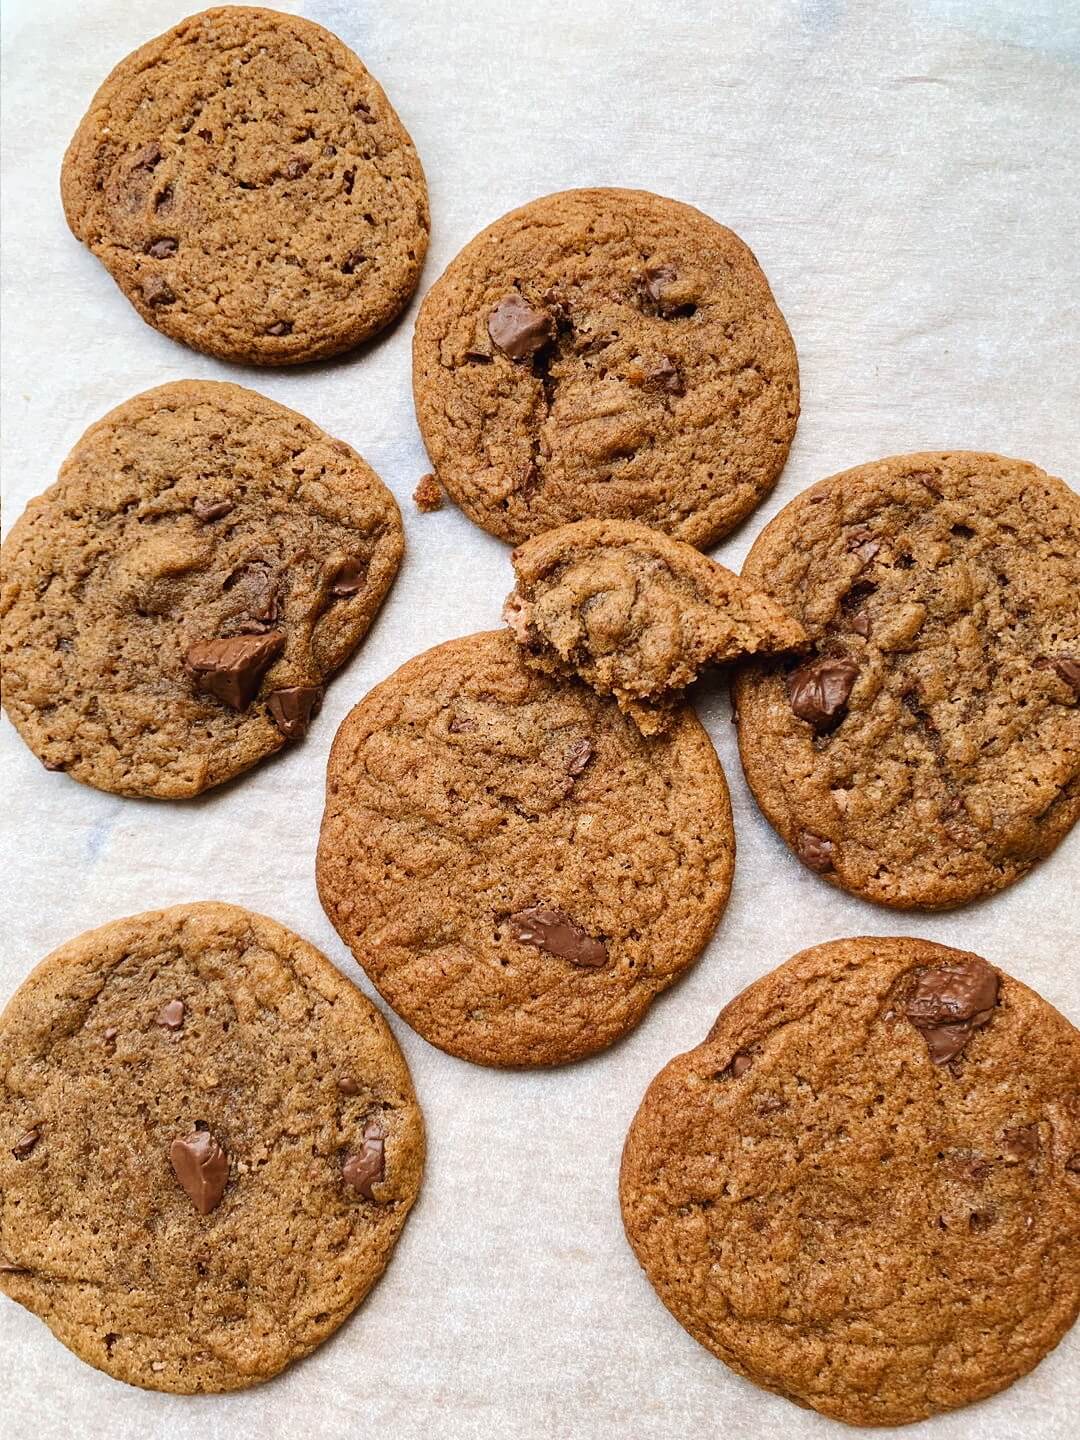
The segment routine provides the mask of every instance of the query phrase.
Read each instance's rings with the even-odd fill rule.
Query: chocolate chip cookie
[[[1080,502],[1063,482],[1024,462],[983,454],[955,452],[898,456],[865,465],[818,483],[792,501],[760,535],[743,566],[743,579],[762,587],[804,624],[814,648],[807,657],[751,661],[735,683],[741,756],[748,781],[764,813],[803,862],[837,885],[885,905],[935,909],[959,904],[1008,886],[1057,845],[1080,815]]]
[[[0,1082],[5,1136],[0,1151],[0,1289],[41,1317],[62,1342],[87,1362],[132,1385],[181,1393],[239,1389],[269,1377],[316,1347],[347,1318],[382,1272],[418,1192],[424,1159],[423,1124],[407,1068],[388,1027],[373,1005],[314,948],[275,922],[232,906],[196,903],[119,920],[67,943],[42,962],[11,999],[0,1020]]]
[[[429,217],[425,178],[414,145],[380,87],[354,54],[322,27],[295,15],[231,5],[192,16],[122,60],[97,92],[65,155],[60,188],[71,231],[101,260],[143,319],[174,339],[224,359],[263,365],[292,365],[347,350],[386,326],[404,307],[417,285],[428,241]]]
[[[1035,992],[973,955],[914,938],[835,940],[803,952],[749,987],[723,1010],[703,1045],[671,1061],[652,1083],[628,1135],[621,1170],[621,1202],[628,1239],[662,1301],[693,1336],[740,1374],[795,1401],[850,1424],[903,1424],[994,1394],[1031,1370],[1061,1339],[1080,1311],[1080,1034]]]
[[[798,417],[798,368],[791,336],[756,260],[737,236],[690,206],[641,191],[587,189],[547,196],[501,218],[469,243],[430,291],[421,308],[414,341],[414,393],[421,430],[439,481],[476,524],[515,544],[556,526],[592,516],[640,521],[704,549],[732,529],[773,486],[785,462]]]
[[[355,452],[294,412],[233,384],[181,381],[135,396],[89,429],[66,460],[56,484],[30,504],[3,544],[4,589],[0,606],[5,710],[47,769],[64,770],[82,782],[119,794],[176,798],[195,795],[236,775],[306,732],[328,679],[362,639],[396,573],[404,546],[400,515],[391,493]]]
[[[755,652],[797,648],[806,641],[805,631],[768,596],[684,543],[634,522],[590,520],[560,527],[523,544],[512,555],[518,585],[505,604],[504,617],[532,664],[551,673],[579,676],[601,695],[611,695],[645,735],[660,733],[670,721],[685,689],[707,665]]]
[[[457,639],[416,657],[371,692],[346,718],[332,747],[317,868],[320,897],[332,922],[389,1004],[430,1042],[465,1059],[489,1065],[548,1065],[573,1060],[609,1045],[638,1022],[651,1003],[701,952],[725,908],[733,870],[734,840],[726,782],[709,738],[689,708],[679,712],[665,735],[647,741],[614,705],[582,685],[538,674],[505,630]]]

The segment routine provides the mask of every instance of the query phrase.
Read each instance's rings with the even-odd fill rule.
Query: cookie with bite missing
[[[503,616],[533,665],[553,673],[578,676],[602,695],[611,695],[645,735],[665,729],[688,687],[706,666],[753,653],[796,649],[806,641],[805,631],[773,599],[684,543],[634,522],[586,520],[552,530],[518,547],[511,556],[518,584],[507,601]]]
[[[273,921],[227,904],[187,904],[116,921],[64,944],[34,970],[0,1015],[0,1089],[4,1134],[0,1152],[0,1289],[33,1312],[82,1360],[129,1384],[177,1393],[235,1390],[266,1379],[316,1347],[346,1320],[382,1272],[419,1190],[424,1158],[424,1128],[408,1070],[386,1023],[373,1005],[312,946]]]
[[[679,710],[664,735],[647,740],[615,705],[579,683],[548,677],[532,668],[504,630],[456,639],[417,656],[375,688],[344,720],[332,748],[316,870],[321,900],[333,924],[386,1001],[428,1041],[461,1058],[496,1066],[546,1066],[576,1059],[608,1046],[638,1022],[654,1000],[701,952],[725,908],[733,871],[734,837],[726,783],[711,741],[690,709]]]
[[[176,340],[229,361],[286,366],[325,357],[355,346],[391,323],[417,287],[430,227],[425,178],[414,145],[380,86],[353,53],[330,32],[302,17],[260,8],[230,5],[193,15],[122,60],[99,88],[65,155],[60,184],[70,230],[100,259],[143,320]]]
[[[892,456],[831,477],[801,493],[762,532],[744,563],[743,578],[765,590],[805,627],[812,647],[804,656],[750,660],[734,686],[743,768],[761,809],[802,861],[832,883],[884,905],[937,909],[996,892],[1021,877],[1065,837],[1080,812],[1080,499],[1065,483],[1022,461],[981,453],[947,452]]]
[[[738,524],[776,484],[794,434],[799,408],[798,366],[791,336],[755,257],[736,235],[689,205],[639,190],[582,189],[542,197],[499,219],[468,243],[425,297],[415,328],[413,381],[418,420],[439,483],[475,523],[514,545],[559,525],[592,517],[646,524],[705,549]]]
[[[328,680],[364,637],[396,573],[404,547],[400,514],[392,495],[356,452],[296,413],[234,384],[187,381],[144,392],[116,408],[86,432],[63,465],[57,483],[29,504],[3,544],[4,585],[0,613],[5,709],[27,743],[49,770],[63,770],[84,783],[124,795],[183,798],[224,782],[306,733]]]
[[[627,1239],[661,1300],[690,1334],[741,1375],[798,1403],[853,1425],[902,1425],[993,1395],[1030,1371],[1060,1341],[1080,1312],[1080,1034],[1038,994],[975,955],[910,937],[834,941],[803,952],[754,983],[724,1009],[701,1046],[671,1061],[650,1085],[626,1140],[619,1183]]]

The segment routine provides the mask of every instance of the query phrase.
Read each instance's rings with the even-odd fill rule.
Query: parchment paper
[[[430,182],[434,232],[421,294],[475,231],[517,203],[575,184],[627,184],[684,198],[733,227],[756,251],[794,333],[802,365],[803,419],[780,487],[716,555],[735,569],[763,523],[807,483],[861,461],[916,448],[979,447],[1027,458],[1078,483],[1077,298],[1080,294],[1080,11],[1075,0],[740,0],[391,1],[278,3],[335,29],[381,80],[418,145]],[[622,1140],[649,1078],[673,1055],[701,1041],[718,1009],[745,985],[807,944],[852,933],[915,934],[980,951],[1078,1020],[1078,833],[1025,881],[986,903],[938,916],[897,915],[839,894],[797,864],[758,813],[741,776],[725,690],[717,683],[699,703],[733,788],[739,853],[732,903],[707,953],[625,1042],[591,1061],[549,1073],[499,1074],[443,1056],[391,1015],[425,1110],[431,1144],[425,1188],[385,1278],[355,1317],[312,1357],[264,1387],[229,1397],[171,1398],[124,1387],[75,1360],[28,1311],[0,1302],[0,1432],[10,1436],[194,1440],[262,1436],[500,1437],[819,1437],[841,1428],[742,1382],[689,1338],[657,1301],[622,1236],[615,1183]],[[335,683],[307,742],[223,790],[186,804],[121,801],[44,771],[5,721],[0,729],[4,904],[0,1001],[57,943],[120,914],[215,896],[270,914],[311,940],[372,993],[321,911],[312,879],[326,755],[338,723],[359,697],[407,658],[444,638],[496,625],[511,578],[507,550],[452,510],[420,516],[409,497],[426,464],[411,405],[409,349],[415,308],[380,342],[340,361],[283,373],[231,367],[187,351],[143,325],[100,265],[67,233],[58,197],[59,159],[95,88],[121,56],[197,7],[197,0],[4,0],[4,524],[47,484],[84,427],[134,392],[180,377],[232,378],[298,409],[363,452],[401,500],[410,547],[400,578],[366,644]],[[986,1404],[908,1430],[911,1437],[1053,1438],[1076,1434],[1078,1331],[1028,1378]]]

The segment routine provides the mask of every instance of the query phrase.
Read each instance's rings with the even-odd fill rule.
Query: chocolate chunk
[[[143,279],[142,290],[144,301],[149,305],[157,307],[172,304],[176,298],[174,293],[165,280],[159,275],[149,275]]]
[[[738,1078],[751,1068],[753,1061],[753,1056],[744,1052],[737,1052],[730,1063],[730,1071],[734,1078]]]
[[[257,624],[240,627],[246,630],[264,630],[266,625],[280,619],[281,609],[278,594],[278,578],[270,570],[267,563],[260,561],[248,561],[233,569],[224,582],[223,589],[228,592],[239,586],[249,615]]]
[[[578,776],[585,768],[593,756],[593,749],[591,741],[585,736],[572,743],[567,752],[565,761],[567,773],[573,776]]]
[[[232,511],[234,507],[233,502],[226,500],[218,500],[197,498],[192,505],[192,510],[197,519],[204,523],[208,523],[221,518]]]
[[[14,1157],[19,1160],[27,1158],[37,1145],[41,1137],[40,1127],[35,1126],[23,1134],[16,1142],[11,1152]]]
[[[292,686],[272,691],[267,701],[271,716],[279,731],[288,739],[300,738],[306,734],[312,718],[322,701],[324,691],[322,686]]]
[[[159,146],[152,142],[142,148],[134,157],[132,168],[152,171],[163,157]]]
[[[293,326],[291,321],[278,321],[267,328],[266,334],[275,337],[279,337],[286,336],[292,333]]]
[[[223,1148],[207,1129],[197,1128],[186,1136],[174,1139],[170,1147],[169,1159],[176,1178],[190,1198],[199,1214],[207,1215],[217,1206],[223,1195],[228,1177],[228,1158]]]
[[[1039,1133],[1037,1124],[1030,1124],[1006,1129],[1002,1136],[1002,1146],[1006,1153],[1014,1159],[1020,1160],[1033,1158],[1039,1152]]]
[[[606,945],[591,936],[562,912],[542,906],[533,906],[510,916],[508,923],[513,937],[521,943],[531,945],[578,965],[594,968],[604,965],[608,958]]]
[[[183,1027],[185,1015],[185,1005],[180,999],[173,999],[162,1006],[158,1014],[156,1023],[161,1027],[177,1031]]]
[[[787,683],[791,709],[797,717],[811,724],[818,733],[823,733],[841,722],[846,712],[847,701],[859,673],[859,666],[849,659],[821,658],[806,662],[789,675]]]
[[[664,292],[677,278],[677,274],[673,267],[664,265],[646,269],[646,290],[650,298],[659,305],[662,301]]]
[[[976,956],[962,961],[923,971],[918,977],[914,989],[905,1006],[905,1013],[909,1021],[924,1036],[933,1064],[943,1064],[957,1056],[965,1047],[973,1030],[986,1024],[990,1019],[997,1001],[999,979],[994,969]]]
[[[866,612],[860,611],[851,616],[848,621],[848,625],[851,631],[857,634],[863,638],[867,638],[871,630],[871,623],[869,617]]]
[[[460,733],[475,732],[478,728],[476,721],[467,717],[459,717],[455,716],[450,721],[448,725],[448,729],[450,733]]]
[[[1046,656],[1040,656],[1035,662],[1037,668],[1044,669],[1053,669],[1065,683],[1069,685],[1078,696],[1080,696],[1080,658],[1061,656],[1056,657]]]
[[[347,1156],[342,1169],[343,1180],[365,1198],[374,1200],[373,1185],[383,1180],[385,1172],[385,1160],[384,1145],[386,1133],[378,1121],[370,1121],[364,1128],[362,1149]]]
[[[337,1087],[340,1093],[350,1096],[354,1096],[360,1092],[360,1085],[350,1076],[339,1076],[336,1082]]]
[[[431,513],[440,509],[442,505],[442,492],[435,475],[429,473],[421,478],[414,491],[413,499],[418,509],[426,513]]]
[[[110,1026],[105,1029],[102,1036],[103,1041],[108,1047],[113,1047],[119,1030],[114,1026]]]
[[[553,338],[554,328],[551,316],[545,311],[535,308],[519,294],[514,293],[507,296],[494,307],[488,316],[487,329],[493,343],[514,362],[529,359]]]
[[[833,861],[834,847],[833,842],[826,838],[805,830],[800,832],[797,838],[796,851],[799,859],[810,868],[819,873],[824,873],[833,869]]]
[[[1066,1160],[1064,1166],[1065,1170],[1070,1173],[1080,1173],[1080,1151],[1070,1155]]]
[[[881,542],[875,537],[874,532],[865,527],[859,527],[851,533],[847,540],[846,549],[857,556],[864,566],[870,563],[881,549]]]
[[[177,253],[178,243],[176,238],[167,237],[156,240],[147,246],[145,252],[149,257],[160,260],[171,258]]]
[[[357,560],[348,560],[339,568],[330,584],[330,592],[334,597],[343,598],[359,592],[365,585],[367,565]]]
[[[236,710],[244,710],[256,695],[264,672],[284,647],[285,638],[282,632],[275,631],[262,635],[240,635],[222,639],[196,641],[189,646],[184,657],[184,664],[197,689],[207,692]]]
[[[659,362],[646,372],[646,384],[654,388],[670,394],[681,395],[684,391],[684,386],[681,370],[670,358],[665,356]]]
[[[303,176],[311,168],[311,161],[301,156],[294,156],[287,161],[282,170],[282,175],[287,179],[294,180]]]

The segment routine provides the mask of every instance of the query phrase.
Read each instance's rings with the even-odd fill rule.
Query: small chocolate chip
[[[209,523],[223,517],[234,509],[233,502],[226,500],[203,499],[199,498],[192,503],[192,511],[200,522]]]
[[[159,275],[149,275],[144,278],[142,286],[142,292],[144,300],[147,304],[155,307],[168,305],[174,303],[176,296],[165,280]]]
[[[332,143],[327,143],[323,145],[321,153],[324,157],[331,157],[337,154],[336,148]]]
[[[572,743],[566,754],[565,761],[567,773],[575,777],[581,774],[590,761],[593,755],[593,747],[591,741],[586,737],[582,737]]]
[[[294,156],[283,166],[282,173],[286,179],[295,180],[302,177],[311,167],[311,161],[299,156]]]
[[[285,637],[280,630],[261,635],[241,635],[218,639],[196,641],[189,646],[184,657],[184,666],[198,689],[208,693],[236,710],[244,710],[256,695],[264,672],[284,647]]]
[[[673,267],[666,265],[646,269],[646,277],[645,288],[650,298],[658,304],[662,301],[664,291],[677,280],[677,273]]]
[[[1023,1126],[1007,1128],[1002,1135],[1002,1146],[1009,1156],[1018,1160],[1034,1158],[1039,1152],[1039,1133],[1037,1124],[1031,1123]]]
[[[848,621],[849,629],[863,638],[867,638],[871,630],[870,618],[864,610],[852,615]]]
[[[543,906],[533,906],[511,915],[508,924],[512,937],[519,942],[532,946],[581,966],[596,968],[607,964],[608,956],[606,945],[592,936],[562,912]]]
[[[160,260],[171,258],[177,253],[178,243],[176,238],[167,237],[156,240],[148,245],[145,252],[149,257]]]
[[[114,1026],[110,1026],[104,1030],[102,1038],[104,1043],[110,1047],[114,1045],[119,1030]]]
[[[450,733],[462,733],[475,732],[478,728],[476,721],[467,717],[459,717],[455,716],[450,721],[448,725],[448,729]]]
[[[488,332],[492,341],[507,357],[516,362],[528,360],[551,340],[554,334],[554,325],[549,312],[535,308],[519,294],[515,292],[505,297],[490,312],[487,323]]]
[[[848,659],[822,658],[806,662],[791,673],[787,682],[790,705],[795,715],[813,726],[819,734],[832,728],[843,719],[849,697],[859,673],[859,665]]]
[[[366,577],[366,565],[356,560],[348,560],[339,567],[330,584],[330,592],[334,597],[343,598],[357,593],[364,588]]]
[[[834,846],[832,841],[809,831],[804,830],[799,833],[796,844],[796,852],[799,859],[810,868],[819,873],[826,873],[834,868]]]
[[[738,1052],[734,1056],[730,1064],[730,1069],[731,1073],[734,1078],[739,1078],[751,1068],[753,1063],[753,1057],[749,1054],[745,1052]]]
[[[363,1144],[361,1150],[350,1154],[346,1157],[342,1171],[343,1180],[365,1198],[374,1199],[373,1186],[384,1179],[385,1169],[385,1129],[376,1121],[369,1121],[363,1132]]]
[[[681,369],[670,358],[665,356],[655,365],[645,373],[645,383],[649,386],[669,394],[680,395],[685,391]]]
[[[1065,683],[1070,686],[1076,695],[1080,697],[1080,658],[1065,656],[1039,656],[1034,662],[1037,669],[1053,669]]]
[[[276,322],[267,328],[266,334],[273,337],[282,337],[291,334],[293,328],[292,321],[282,321]]]
[[[228,1177],[228,1158],[223,1148],[202,1121],[189,1135],[174,1139],[169,1150],[170,1163],[176,1178],[191,1200],[199,1214],[206,1216],[218,1205],[224,1193]]]
[[[180,999],[173,999],[162,1006],[158,1014],[156,1022],[158,1026],[175,1031],[183,1027],[185,1015],[185,1005]]]
[[[360,1087],[356,1080],[347,1075],[339,1076],[336,1082],[337,1088],[340,1093],[349,1096],[354,1096],[360,1092]]]
[[[906,1018],[923,1036],[934,1064],[941,1065],[959,1055],[967,1043],[973,1030],[987,1024],[997,1003],[999,979],[995,970],[979,957],[972,957],[918,973],[914,988],[905,1005]]]
[[[16,1142],[11,1152],[16,1159],[22,1160],[28,1157],[37,1145],[41,1137],[40,1127],[35,1126],[23,1134]]]
[[[295,686],[278,689],[270,693],[267,700],[272,719],[279,730],[287,739],[301,738],[306,734],[312,719],[321,703],[324,692],[322,686]]]

